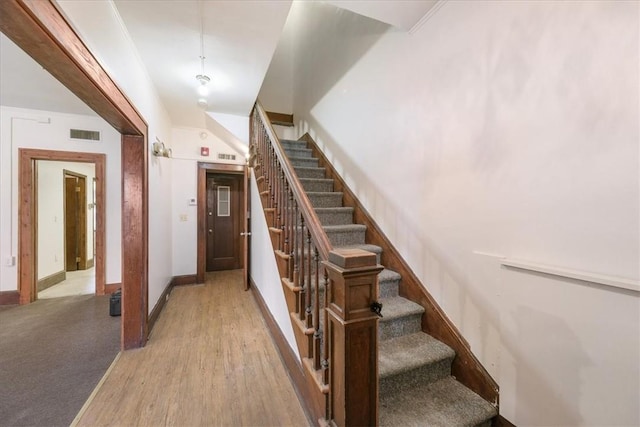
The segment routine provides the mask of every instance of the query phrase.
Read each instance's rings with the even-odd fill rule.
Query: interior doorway
[[[248,220],[246,208],[243,203],[247,189],[245,183],[246,165],[198,162],[197,189],[197,221],[198,225],[197,246],[197,266],[196,279],[197,283],[204,283],[205,271],[240,268],[247,268],[243,255],[247,247],[247,240],[246,236]],[[209,204],[209,188],[214,193],[211,200],[222,197],[223,204]],[[210,222],[209,218],[217,216],[219,207],[223,210],[219,213],[224,214]],[[218,232],[215,227],[219,225],[221,236],[217,236]],[[208,259],[210,254],[213,259],[211,265]],[[229,226],[229,221],[236,224]],[[235,202],[237,207],[232,207]],[[234,194],[233,188],[237,188]]]
[[[233,174],[207,173],[207,217],[206,271],[214,271],[240,269],[243,265],[241,246],[242,219],[243,215],[241,203],[243,186],[243,175]]]
[[[52,196],[51,192],[37,192],[38,170],[43,174],[45,169],[36,167],[40,161],[47,161],[51,164],[63,162],[56,170],[62,174],[56,177],[60,187],[59,196],[52,197],[63,204],[63,189],[66,178],[72,168],[68,163],[92,164],[95,172],[95,201],[92,206],[95,211],[95,223],[90,226],[95,228],[95,255],[92,261],[87,260],[81,267],[86,267],[93,262],[95,290],[96,295],[105,295],[106,269],[106,236],[105,225],[106,213],[105,204],[106,196],[105,173],[106,155],[97,153],[87,153],[32,149],[19,149],[19,173],[18,186],[20,203],[18,207],[20,220],[19,239],[21,247],[19,263],[19,286],[20,300],[22,304],[36,301],[38,294],[38,270],[50,262],[57,266],[53,271],[66,270],[65,252],[64,248],[41,248],[39,252],[38,236],[42,237],[40,245],[50,244],[55,240],[47,237],[46,232],[52,232],[56,223],[60,234],[59,240],[64,242],[63,217],[62,210],[50,215],[46,218],[38,217],[38,205],[47,202],[41,196]],[[93,250],[85,248],[85,258]],[[84,223],[86,240],[89,227]],[[57,252],[62,259],[56,261],[54,257]],[[75,175],[85,176],[89,174],[75,172]],[[85,247],[93,247],[93,243],[87,244],[85,239]],[[92,184],[93,180],[84,180],[88,182]]]
[[[34,169],[35,213],[36,277],[36,298],[54,298],[76,295],[97,294],[95,272],[96,222],[98,218],[96,214],[96,168],[94,162],[69,162],[49,160],[36,160]]]

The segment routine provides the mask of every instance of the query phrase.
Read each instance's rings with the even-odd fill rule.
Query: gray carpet
[[[69,426],[120,350],[120,317],[109,317],[109,297],[86,295],[40,300],[26,306],[16,306],[0,310],[0,426]]]

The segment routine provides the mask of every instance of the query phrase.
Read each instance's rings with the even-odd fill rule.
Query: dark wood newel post
[[[378,424],[378,360],[377,356],[378,318],[371,310],[371,304],[378,299],[377,275],[384,268],[376,263],[376,257],[373,253],[358,249],[335,249],[329,253],[328,261],[323,262],[329,277],[329,298],[326,310],[329,323],[328,334],[330,353],[329,367],[330,383],[328,416],[330,424],[341,426],[373,426]]]

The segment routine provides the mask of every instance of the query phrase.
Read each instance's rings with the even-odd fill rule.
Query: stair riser
[[[308,195],[313,207],[342,207],[342,194],[338,193],[327,193],[323,194]]]
[[[334,247],[339,247],[357,244],[361,244],[365,242],[365,234],[366,230],[354,230],[352,231],[327,231],[327,235],[330,241]]]
[[[325,177],[325,169],[323,168],[314,168],[310,169],[304,168],[295,168],[296,174],[297,174],[299,178],[305,178],[324,179]]]
[[[395,297],[399,295],[399,280],[387,280],[379,282],[379,298],[386,298]]]
[[[306,149],[307,145],[306,141],[301,141],[285,140],[281,139],[280,142],[284,149]]]
[[[303,187],[305,191],[318,192],[333,192],[333,181],[324,181],[308,180],[306,179],[301,181]]]
[[[312,158],[290,158],[289,160],[294,167],[310,167],[317,168],[318,166],[318,159]]]
[[[409,387],[413,387],[422,384],[437,381],[451,376],[451,365],[452,359],[446,359],[430,364],[421,366],[417,368],[388,377],[384,378],[380,378],[379,385],[379,391],[381,395],[388,395],[397,393]]]
[[[312,158],[312,151],[311,149],[299,148],[285,148],[285,152],[288,157],[297,157]]]
[[[380,323],[379,321],[379,339],[381,340],[419,332],[421,331],[421,313],[390,320],[385,320],[384,317]],[[383,309],[383,315],[384,313],[384,307]]]
[[[344,210],[346,211],[326,212],[321,212],[315,211],[322,225],[326,226],[333,225],[344,225],[353,224],[353,210]]]

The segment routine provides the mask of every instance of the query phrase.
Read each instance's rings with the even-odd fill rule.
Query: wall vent
[[[98,131],[85,130],[75,129],[70,129],[70,138],[77,140],[96,141],[100,141],[100,132]]]
[[[236,160],[236,155],[234,154],[232,154],[218,153],[218,159],[223,160]]]

